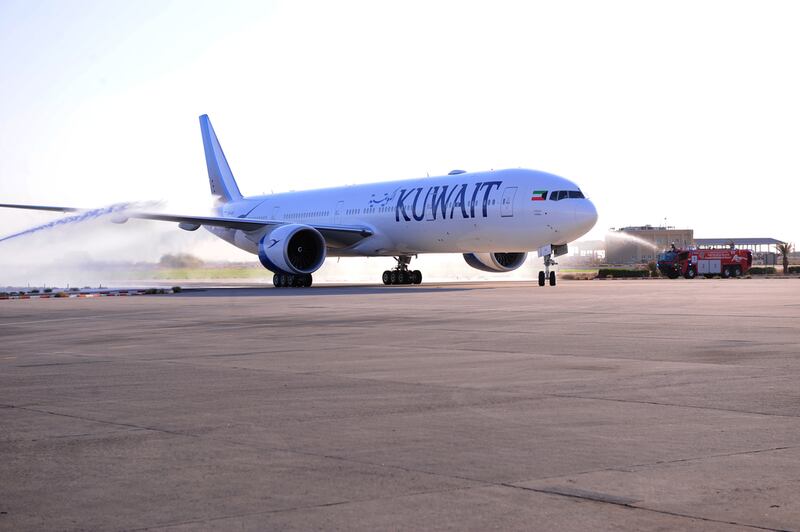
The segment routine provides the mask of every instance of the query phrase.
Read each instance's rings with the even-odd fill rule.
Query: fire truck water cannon
[[[738,277],[746,273],[752,265],[752,254],[751,250],[729,249],[673,249],[660,253],[657,267],[662,274],[672,279],[682,276],[691,280],[700,274],[708,278],[718,275],[724,278]]]

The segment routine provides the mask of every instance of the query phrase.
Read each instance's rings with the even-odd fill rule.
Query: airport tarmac
[[[403,286],[313,287],[309,289],[225,288],[158,296],[0,301],[0,530],[126,529],[392,530],[800,530],[800,279],[704,280],[688,281],[575,281],[542,288],[528,282]]]

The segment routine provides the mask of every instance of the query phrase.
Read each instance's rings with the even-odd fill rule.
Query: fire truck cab
[[[727,249],[673,249],[660,253],[657,267],[662,274],[672,279],[682,276],[688,279],[693,279],[698,275],[702,275],[708,278],[718,275],[724,278],[738,277],[747,272],[752,265],[752,254],[751,250]]]

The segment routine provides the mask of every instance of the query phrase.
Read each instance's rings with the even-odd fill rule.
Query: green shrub
[[[606,278],[610,277],[615,278],[646,278],[650,277],[650,272],[647,270],[634,269],[600,268],[597,276],[601,278]]]
[[[750,274],[755,275],[776,274],[776,267],[753,267],[747,272]]]
[[[172,289],[173,293],[180,293],[182,290],[183,289],[179,286],[173,286]]]

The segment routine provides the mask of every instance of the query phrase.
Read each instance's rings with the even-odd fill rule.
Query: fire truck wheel
[[[741,268],[740,266],[735,266],[733,270],[733,276],[736,277],[740,277],[742,273]]]
[[[696,272],[693,268],[689,268],[684,275],[686,279],[692,279],[696,277]]]
[[[726,268],[723,268],[721,276],[723,277],[721,278],[730,278],[731,276],[731,271],[728,267],[724,267]]]

